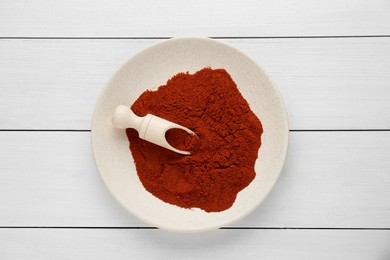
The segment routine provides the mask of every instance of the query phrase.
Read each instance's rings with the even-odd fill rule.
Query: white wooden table
[[[129,1],[81,0],[59,1],[0,0],[0,259],[296,259],[390,259],[390,2],[386,0],[339,0],[207,1]],[[285,167],[277,184],[265,202],[251,215],[230,227],[209,233],[186,235],[173,234],[149,227],[125,212],[106,191],[95,168],[90,146],[90,123],[96,99],[109,78],[120,65],[143,48],[164,38],[185,35],[214,37],[237,47],[255,59],[273,78],[279,87],[288,109],[291,130],[289,150]]]

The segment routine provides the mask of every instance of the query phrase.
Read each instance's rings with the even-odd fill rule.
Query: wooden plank
[[[265,68],[276,82],[284,98],[288,111],[291,129],[367,129],[390,128],[390,70],[390,38],[349,38],[345,39],[227,39],[223,41],[239,48],[250,56]],[[90,129],[90,123],[95,103],[100,92],[111,76],[126,59],[157,40],[0,40],[0,84],[2,92],[0,96],[0,129]]]
[[[250,230],[219,230],[215,232],[200,234],[172,234],[157,230],[69,229],[0,229],[0,241],[2,245],[0,249],[0,259],[161,259],[218,259],[275,259],[363,259],[387,259],[390,254],[390,231],[370,230]]]
[[[290,145],[285,167],[277,184],[265,202],[250,215],[234,225],[240,227],[276,227],[369,228],[390,228],[390,161],[388,157],[390,150],[390,132],[291,132]],[[126,212],[110,197],[101,181],[95,168],[90,147],[90,133],[80,132],[0,132],[0,181],[2,185],[0,191],[0,226],[55,226],[108,227],[146,226]]]
[[[390,34],[390,25],[389,6],[387,1],[379,0],[366,1],[346,0],[322,0],[316,1],[302,0],[247,1],[243,2],[233,1],[212,1],[202,0],[182,2],[178,0],[161,2],[157,0],[143,1],[128,1],[124,0],[114,1],[94,0],[49,1],[39,0],[34,1],[20,0],[2,0],[0,4],[0,36],[5,37],[152,37],[188,35],[224,36],[287,36],[328,35],[371,35]]]

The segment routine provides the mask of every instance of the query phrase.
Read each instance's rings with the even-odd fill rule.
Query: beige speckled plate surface
[[[174,38],[151,46],[140,52],[123,65],[110,81],[101,94],[97,102],[92,123],[92,144],[94,157],[102,179],[113,196],[127,210],[145,222],[163,229],[180,232],[195,232],[211,230],[228,225],[247,215],[252,211],[264,200],[276,181],[283,167],[288,145],[288,124],[286,111],[281,97],[274,84],[260,67],[245,55],[236,49],[218,41],[205,38]],[[123,104],[130,106],[139,96],[143,92],[148,89],[155,89],[162,85],[175,74],[188,71],[193,73],[207,66],[214,68],[224,68],[232,77],[252,109],[262,122],[264,130],[262,137],[262,145],[259,151],[259,157],[255,164],[256,177],[250,185],[238,194],[236,201],[230,209],[217,213],[207,213],[198,209],[185,209],[163,202],[146,191],[138,178],[126,135],[124,130],[116,130],[111,123],[112,114],[116,106]]]

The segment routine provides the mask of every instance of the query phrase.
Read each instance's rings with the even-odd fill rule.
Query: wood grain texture
[[[340,38],[338,39],[226,39],[222,41],[232,45],[245,52],[256,61],[267,71],[277,84],[285,101],[288,111],[291,129],[390,129],[390,38]],[[0,84],[2,92],[0,96],[0,129],[89,129],[95,103],[100,92],[111,76],[129,57],[158,40],[138,40],[0,40]]]
[[[264,203],[249,216],[234,225],[240,227],[366,228],[390,228],[390,161],[387,157],[390,153],[390,132],[295,132],[290,134],[290,146],[284,171],[274,189]],[[101,181],[95,168],[90,147],[90,133],[70,132],[0,132],[0,226],[66,226],[93,227],[136,227],[145,225],[127,213],[111,198]]]
[[[206,1],[108,0],[31,1],[23,0],[1,0],[0,8],[0,129],[89,129],[94,106],[100,92],[113,73],[131,56],[161,38],[186,35],[217,37],[245,52],[261,65],[276,82],[285,100],[292,129],[390,129],[390,3],[385,0],[362,1],[346,0]],[[147,229],[136,229],[147,226],[125,212],[107,192],[94,165],[90,145],[90,132],[22,132],[0,131],[0,259],[304,259],[390,259],[390,132],[294,132],[290,134],[290,146],[285,168],[277,184],[265,202],[249,216],[233,225],[250,229],[220,230],[205,234],[182,235]],[[317,228],[378,228],[383,230],[322,230]],[[290,227],[299,229],[252,229],[257,227]]]
[[[23,0],[2,0],[0,4],[0,37],[151,37],[192,35],[213,36],[232,36],[236,37],[259,36],[358,35],[390,34],[389,2],[384,0],[361,1],[351,0],[320,0],[316,1],[306,0],[243,1],[220,1],[194,0],[183,2],[178,0],[166,1],[151,0],[147,1],[131,1],[121,0],[117,1],[95,0],[48,1],[40,0],[33,1]]]
[[[384,260],[390,257],[390,231],[324,230],[219,230],[215,232],[203,234],[172,234],[163,232],[159,230],[129,230],[85,229],[0,229],[0,259],[7,259],[225,259],[316,259],[321,260],[336,259],[353,259],[360,260],[373,259]]]

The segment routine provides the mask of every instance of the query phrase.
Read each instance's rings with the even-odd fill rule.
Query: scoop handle
[[[116,128],[121,129],[131,128],[135,129],[139,132],[141,128],[144,119],[143,117],[139,117],[133,113],[131,109],[128,107],[124,105],[120,105],[115,109],[112,120],[113,124]]]

